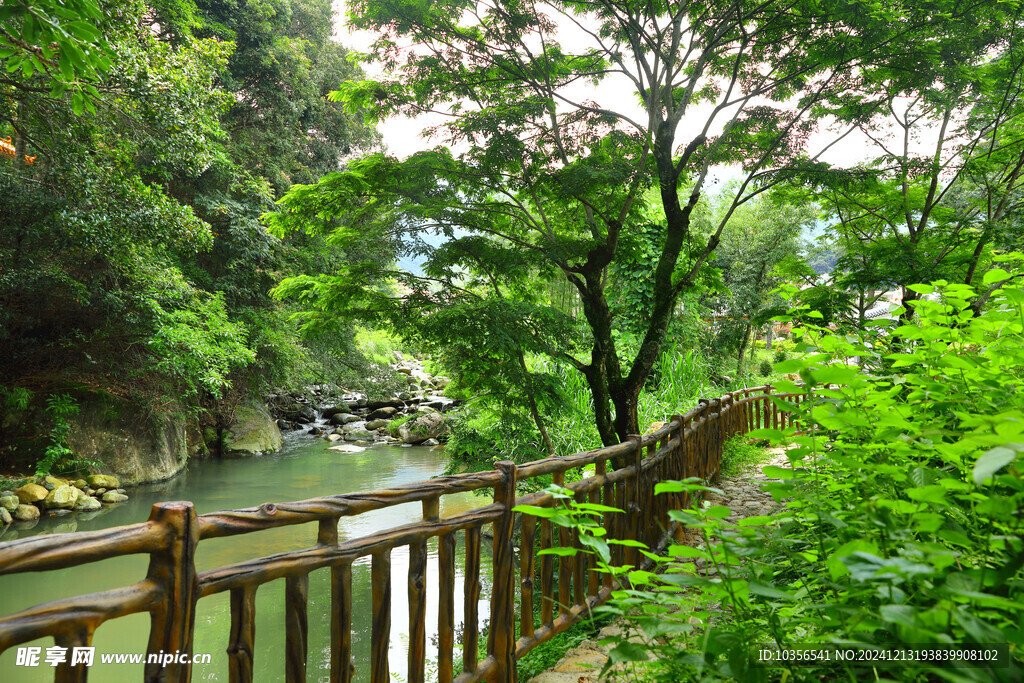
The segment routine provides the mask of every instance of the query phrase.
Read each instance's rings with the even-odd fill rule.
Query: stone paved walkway
[[[767,450],[764,461],[738,475],[721,478],[715,487],[723,491],[724,495],[710,494],[704,498],[708,505],[727,505],[733,513],[725,519],[734,523],[743,518],[767,514],[778,507],[770,495],[760,489],[760,485],[769,480],[761,471],[762,467],[769,465],[788,467],[789,463],[782,448]],[[609,625],[601,629],[596,640],[585,640],[578,646],[569,650],[553,668],[531,678],[527,683],[599,683],[598,673],[608,660],[607,653],[612,646],[602,646],[599,641],[625,634],[628,640],[642,643],[642,636],[629,633],[629,627],[621,621]],[[718,572],[712,567],[705,574],[713,576]],[[697,560],[697,566],[702,568],[703,560]]]

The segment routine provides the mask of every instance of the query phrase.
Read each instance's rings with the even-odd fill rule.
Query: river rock
[[[26,504],[20,504],[11,514],[12,518],[17,521],[29,521],[38,520],[40,516],[40,509],[34,505]]]
[[[32,504],[44,500],[49,492],[44,487],[37,484],[28,483],[18,488],[15,492],[21,504]]]
[[[84,479],[78,479],[72,484],[79,489],[84,490],[88,485],[87,481]]]
[[[398,412],[397,408],[391,406],[387,406],[374,410],[368,414],[366,419],[369,421],[386,419],[388,420],[393,419],[393,416]]]
[[[386,400],[367,401],[365,407],[371,411],[386,407],[390,407],[398,409],[406,407],[402,401],[395,399],[390,399]]]
[[[365,428],[358,428],[347,433],[345,436],[345,441],[354,441],[371,440],[374,438],[374,434]]]
[[[333,446],[329,447],[328,450],[337,451],[343,453],[357,453],[365,451],[366,447],[362,447],[351,444],[340,444],[342,445]]]
[[[124,502],[128,500],[128,496],[124,494],[117,493],[116,491],[109,491],[102,496],[102,503],[119,503]]]
[[[73,507],[78,497],[78,491],[74,487],[67,485],[57,486],[57,487],[50,492],[44,500],[44,506],[48,509],[68,509]]]
[[[405,444],[418,443],[427,439],[440,437],[447,433],[448,427],[444,417],[439,413],[418,415],[399,426],[399,436]]]
[[[5,526],[11,524],[13,521],[11,514],[6,508],[0,507],[0,526]]]
[[[223,449],[225,453],[238,453],[249,454],[273,451],[280,449],[283,443],[283,438],[281,432],[276,423],[266,411],[259,407],[239,406],[235,410],[234,419],[228,429],[224,432]],[[117,489],[118,485],[106,487]]]
[[[324,418],[329,418],[337,414],[349,413],[351,409],[348,403],[339,403],[335,405],[324,409],[320,415]]]
[[[439,410],[429,405],[422,405],[416,410],[421,414],[432,414],[440,412]]]
[[[390,424],[390,420],[386,419],[377,419],[366,422],[366,429],[371,430],[375,430],[380,429],[386,427]]]
[[[296,403],[282,410],[282,414],[284,418],[294,422],[307,423],[312,423],[315,419],[315,411],[309,406]]]
[[[139,483],[168,479],[180,471],[193,456],[206,450],[198,420],[184,404],[171,399],[160,408],[149,411],[140,410],[139,402],[119,399],[103,392],[95,393],[78,392],[75,397],[79,399],[80,409],[78,415],[68,418],[71,426],[67,439],[67,446],[78,458],[95,460],[104,463],[103,471],[116,473],[122,485],[134,485]]]
[[[86,479],[88,486],[97,489],[103,488],[108,489],[115,489],[119,487],[120,483],[117,477],[112,475],[97,474],[87,475]]]
[[[413,394],[407,391],[398,394],[398,399],[404,401],[409,401],[413,399]]]
[[[87,495],[83,495],[78,498],[74,507],[74,511],[87,512],[97,510],[102,507],[100,501],[93,497]]]
[[[19,498],[15,495],[5,495],[0,497],[0,509],[5,509],[8,511],[14,510],[20,503]]]
[[[330,424],[337,425],[344,425],[353,422],[360,421],[360,417],[356,415],[348,413],[338,413],[331,416],[329,419]]]
[[[46,484],[52,484],[54,488],[67,485],[70,483],[67,480],[52,476],[53,475],[46,475],[44,478],[43,485],[46,486]],[[47,486],[48,490],[50,488]]]
[[[420,445],[429,447],[438,446],[439,442],[433,438],[429,438],[422,442]]]
[[[331,434],[327,434],[325,438],[330,442],[334,442],[342,439],[342,436],[336,433],[329,433]]]

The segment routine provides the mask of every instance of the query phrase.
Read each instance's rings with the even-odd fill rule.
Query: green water
[[[38,534],[93,530],[145,521],[155,501],[192,500],[199,513],[386,487],[429,479],[443,472],[444,453],[436,448],[376,446],[356,455],[327,451],[327,443],[313,438],[290,435],[280,453],[239,459],[209,460],[192,463],[187,471],[169,482],[130,490],[130,501],[95,513],[45,519],[31,529],[13,529],[0,538],[0,542]],[[149,557],[134,555],[52,572],[0,576],[0,615],[6,615],[42,602],[131,584],[145,577]],[[198,571],[284,551],[309,547],[315,543],[316,523],[201,542],[197,555]],[[259,682],[284,681],[284,580],[263,584],[257,592],[254,679]],[[100,664],[101,653],[144,653],[149,631],[148,613],[107,621],[95,633],[96,662],[89,670],[90,680],[104,682],[137,681],[142,679],[142,664]],[[193,653],[211,653],[212,663],[193,666],[194,681],[227,681],[226,653],[230,623],[229,599],[226,593],[199,600]],[[329,681],[330,571],[325,569],[310,573],[309,594],[308,681]],[[408,569],[408,548],[396,548],[392,553],[392,629],[389,670],[400,679],[407,670],[408,609],[405,588]],[[370,639],[370,559],[365,557],[353,566],[353,650],[358,680],[367,680]],[[422,518],[420,504],[406,504],[340,521],[339,534],[343,540],[368,535]],[[17,683],[52,680],[53,669],[43,661],[52,638],[24,644],[43,648],[39,667],[16,666],[16,647],[0,654],[0,681]],[[436,631],[436,595],[437,543],[431,543],[428,567],[428,657],[434,657],[431,642]],[[441,515],[450,516],[491,502],[469,493],[441,498]],[[488,614],[490,574],[489,557],[484,556],[480,610],[481,623]],[[456,629],[463,611],[461,573],[456,580]]]

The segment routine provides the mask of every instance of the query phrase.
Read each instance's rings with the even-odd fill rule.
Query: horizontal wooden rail
[[[540,549],[581,546],[573,531],[512,511],[516,505],[552,506],[557,499],[545,491],[516,496],[518,483],[545,476],[568,489],[576,500],[615,507],[627,513],[603,516],[609,538],[638,540],[652,547],[679,532],[668,511],[693,503],[683,494],[653,495],[656,482],[696,477],[712,481],[717,475],[725,440],[761,427],[783,428],[794,423],[784,406],[806,401],[806,394],[773,393],[770,385],[745,389],[707,400],[652,432],[610,447],[518,465],[499,461],[494,471],[449,476],[391,488],[197,515],[189,502],[156,503],[148,522],[93,532],[39,536],[0,544],[0,575],[72,567],[127,554],[149,554],[149,572],[134,585],[51,602],[0,618],[0,651],[49,635],[60,646],[88,646],[97,627],[105,621],[140,612],[152,615],[148,653],[176,651],[191,654],[197,600],[219,593],[230,593],[231,626],[225,642],[230,681],[253,681],[255,643],[255,597],[258,587],[278,579],[285,582],[285,669],[287,681],[306,679],[309,572],[324,569],[331,572],[331,681],[349,682],[356,673],[352,660],[352,566],[359,558],[369,558],[372,622],[369,680],[382,683],[390,679],[388,658],[392,601],[408,600],[409,638],[408,680],[417,683],[426,679],[426,618],[437,618],[437,678],[443,683],[488,680],[515,682],[517,659],[586,616],[614,590],[610,576],[594,571],[593,558],[584,552],[573,556],[537,555]],[[317,523],[317,542],[313,547],[261,557],[197,573],[193,560],[200,541],[307,523]],[[340,519],[417,501],[422,505],[422,520],[361,538],[339,541],[338,526]],[[482,541],[487,536],[491,545],[490,623],[485,651],[479,651]],[[443,519],[439,514],[441,497],[486,489],[493,491],[493,503]],[[167,667],[146,665],[146,681],[190,681],[190,665],[172,664]],[[407,547],[410,567],[400,589],[393,585],[391,553]],[[464,552],[464,614],[455,614],[457,552]],[[55,680],[86,681],[87,667],[57,666]],[[613,562],[640,562],[635,548],[613,546]],[[457,618],[462,620],[462,671],[455,671]],[[428,542],[437,540],[437,574],[427,573]],[[436,586],[437,614],[426,614],[427,585]],[[566,484],[568,472],[590,466],[594,469]]]

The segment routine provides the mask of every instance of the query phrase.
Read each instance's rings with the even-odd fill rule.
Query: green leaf
[[[988,285],[1006,280],[1011,277],[1008,272],[1000,268],[995,268],[986,272],[983,277],[983,284]]]
[[[648,651],[642,646],[638,644],[628,642],[618,643],[618,645],[609,651],[608,655],[610,663],[631,662],[643,662],[648,660]]]
[[[729,507],[717,505],[707,508],[704,512],[705,515],[710,518],[723,519],[732,513]]]
[[[870,541],[863,539],[858,539],[843,544],[827,557],[826,564],[833,580],[837,580],[843,576],[849,573],[847,566],[842,562],[843,558],[847,557],[856,552],[862,552],[874,555],[878,555],[878,548],[876,544]]]
[[[574,506],[580,511],[595,512],[609,512],[620,513],[625,512],[621,509],[605,505],[590,503],[578,503]]]
[[[976,484],[980,486],[997,472],[1011,463],[1016,459],[1017,453],[1015,450],[1004,446],[999,446],[988,451],[979,458],[973,469],[973,478]]]
[[[578,536],[580,544],[591,548],[598,554],[602,561],[606,564],[610,562],[610,553],[608,545],[603,539],[597,538],[588,534],[581,534]]]
[[[537,553],[539,555],[570,556],[574,556],[578,553],[578,549],[567,547],[554,547],[541,550]]]
[[[769,478],[774,479],[792,479],[795,473],[793,469],[780,467],[772,465],[768,465],[761,468],[764,475]]]
[[[73,21],[62,25],[64,29],[74,37],[87,42],[92,42],[96,40],[100,37],[101,33],[96,27],[83,21]]]
[[[945,503],[947,489],[940,485],[930,485],[928,486],[910,488],[906,490],[907,495],[912,499],[920,502]]]
[[[513,512],[517,512],[543,518],[553,518],[558,512],[553,508],[528,505],[518,505],[513,508]]]
[[[765,597],[786,600],[795,600],[794,596],[773,586],[750,581],[748,585],[748,589],[750,593]]]

